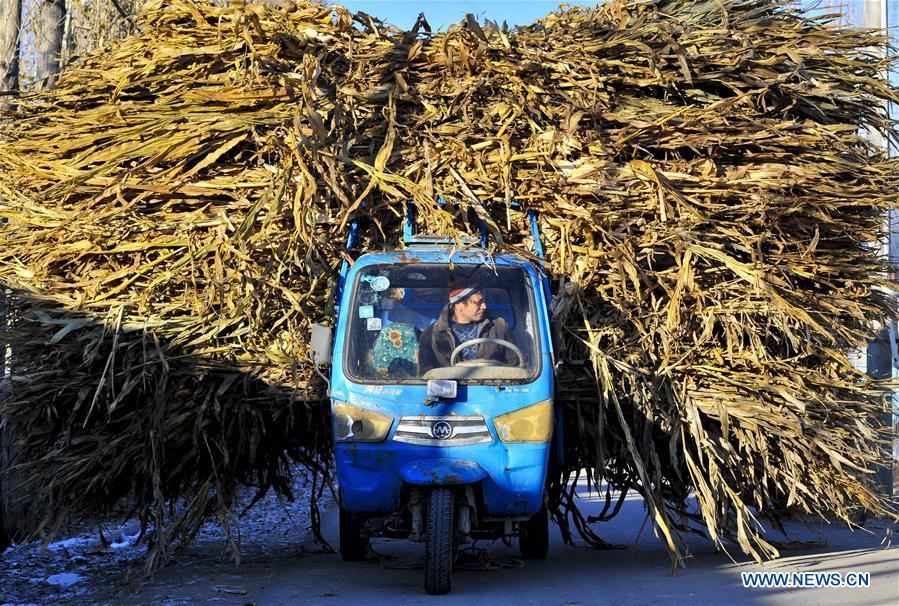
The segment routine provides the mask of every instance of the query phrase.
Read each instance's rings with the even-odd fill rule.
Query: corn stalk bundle
[[[572,474],[584,468],[594,483],[642,493],[657,532],[677,562],[684,552],[676,531],[701,526],[719,545],[731,538],[756,559],[778,555],[756,518],[790,510],[848,522],[859,508],[895,517],[895,507],[878,496],[870,478],[883,457],[887,431],[879,425],[892,387],[855,370],[846,355],[875,337],[878,320],[895,312],[878,249],[887,211],[897,206],[897,165],[863,137],[863,129],[895,137],[883,104],[898,99],[885,78],[884,36],[810,18],[778,1],[615,2],[596,9],[570,8],[513,32],[472,19],[432,36],[423,20],[406,33],[365,14],[305,2],[277,8],[238,4],[221,7],[181,0],[152,4],[142,17],[141,34],[87,57],[62,75],[56,89],[22,101],[0,147],[0,280],[13,291],[11,394],[1,406],[43,527],[51,531],[70,517],[127,502],[150,524],[154,564],[176,540],[183,545],[209,515],[228,525],[237,486],[286,491],[289,460],[326,474],[329,441],[324,387],[309,360],[306,331],[312,322],[332,322],[334,284],[349,220],[362,222],[362,251],[397,246],[406,201],[413,200],[423,229],[453,236],[471,232],[474,219],[486,221],[497,250],[531,251],[527,222],[512,200],[540,212],[564,349],[558,396],[566,406],[566,466],[555,479],[551,498],[556,520],[602,544],[571,503]],[[620,507],[609,492],[601,520]]]

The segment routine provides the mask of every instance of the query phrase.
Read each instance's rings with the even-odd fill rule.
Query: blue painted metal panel
[[[408,483],[416,485],[455,485],[475,483],[487,477],[487,472],[476,462],[464,459],[455,459],[447,457],[441,457],[410,461],[399,469],[399,476]]]
[[[544,251],[537,221],[537,215],[535,211],[529,210],[527,216],[530,223],[535,252],[535,253],[541,260],[544,259]]]
[[[348,261],[344,259],[341,264],[337,287],[335,307],[335,313],[339,316],[342,301],[342,296],[345,289],[347,277],[350,265]],[[355,220],[351,222],[345,250],[350,251],[354,248],[358,232],[358,221]]]
[[[488,515],[513,517],[533,515],[541,508],[550,445],[529,443],[505,444],[495,439],[494,443],[440,448],[425,446],[416,446],[389,440],[379,444],[337,444],[336,453],[337,470],[343,504],[347,510],[358,513],[393,513],[400,508],[404,482],[426,484],[427,474],[422,465],[414,473],[408,465],[416,463],[420,465],[429,460],[445,472],[451,469],[454,461],[478,466],[484,475],[469,471],[465,477],[448,477],[447,485],[464,484],[480,482]]]

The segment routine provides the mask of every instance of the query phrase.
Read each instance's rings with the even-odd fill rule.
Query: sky
[[[462,20],[465,13],[475,14],[481,22],[489,20],[501,23],[505,21],[511,26],[529,24],[557,9],[561,1],[529,0],[342,0],[336,1],[353,12],[362,11],[406,29],[411,28],[415,22],[419,13],[424,12],[433,31],[445,31],[448,25]],[[581,0],[569,4],[590,5],[600,3]]]
[[[362,11],[407,29],[411,28],[420,12],[424,12],[433,31],[445,31],[448,25],[460,21],[465,13],[477,14],[480,21],[489,20],[501,23],[505,20],[510,26],[526,25],[555,10],[564,0],[356,0],[335,0],[352,11]],[[874,2],[878,0],[797,0],[797,4],[824,13],[830,13],[835,9],[847,15],[847,22],[859,23],[865,2]],[[887,0],[890,17],[890,26],[894,25],[895,16],[899,11],[899,0]],[[567,0],[570,5],[591,5],[602,4],[602,0]]]

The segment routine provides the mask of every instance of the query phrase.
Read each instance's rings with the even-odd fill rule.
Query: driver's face
[[[480,322],[485,316],[487,308],[485,298],[483,294],[478,292],[472,295],[455,306],[456,312],[460,321],[465,323],[472,322]]]

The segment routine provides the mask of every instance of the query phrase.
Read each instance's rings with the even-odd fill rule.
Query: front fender
[[[415,485],[441,485],[472,484],[485,478],[488,474],[479,464],[467,460],[443,458],[434,458],[413,461],[406,464],[399,470],[399,475],[405,482]]]

